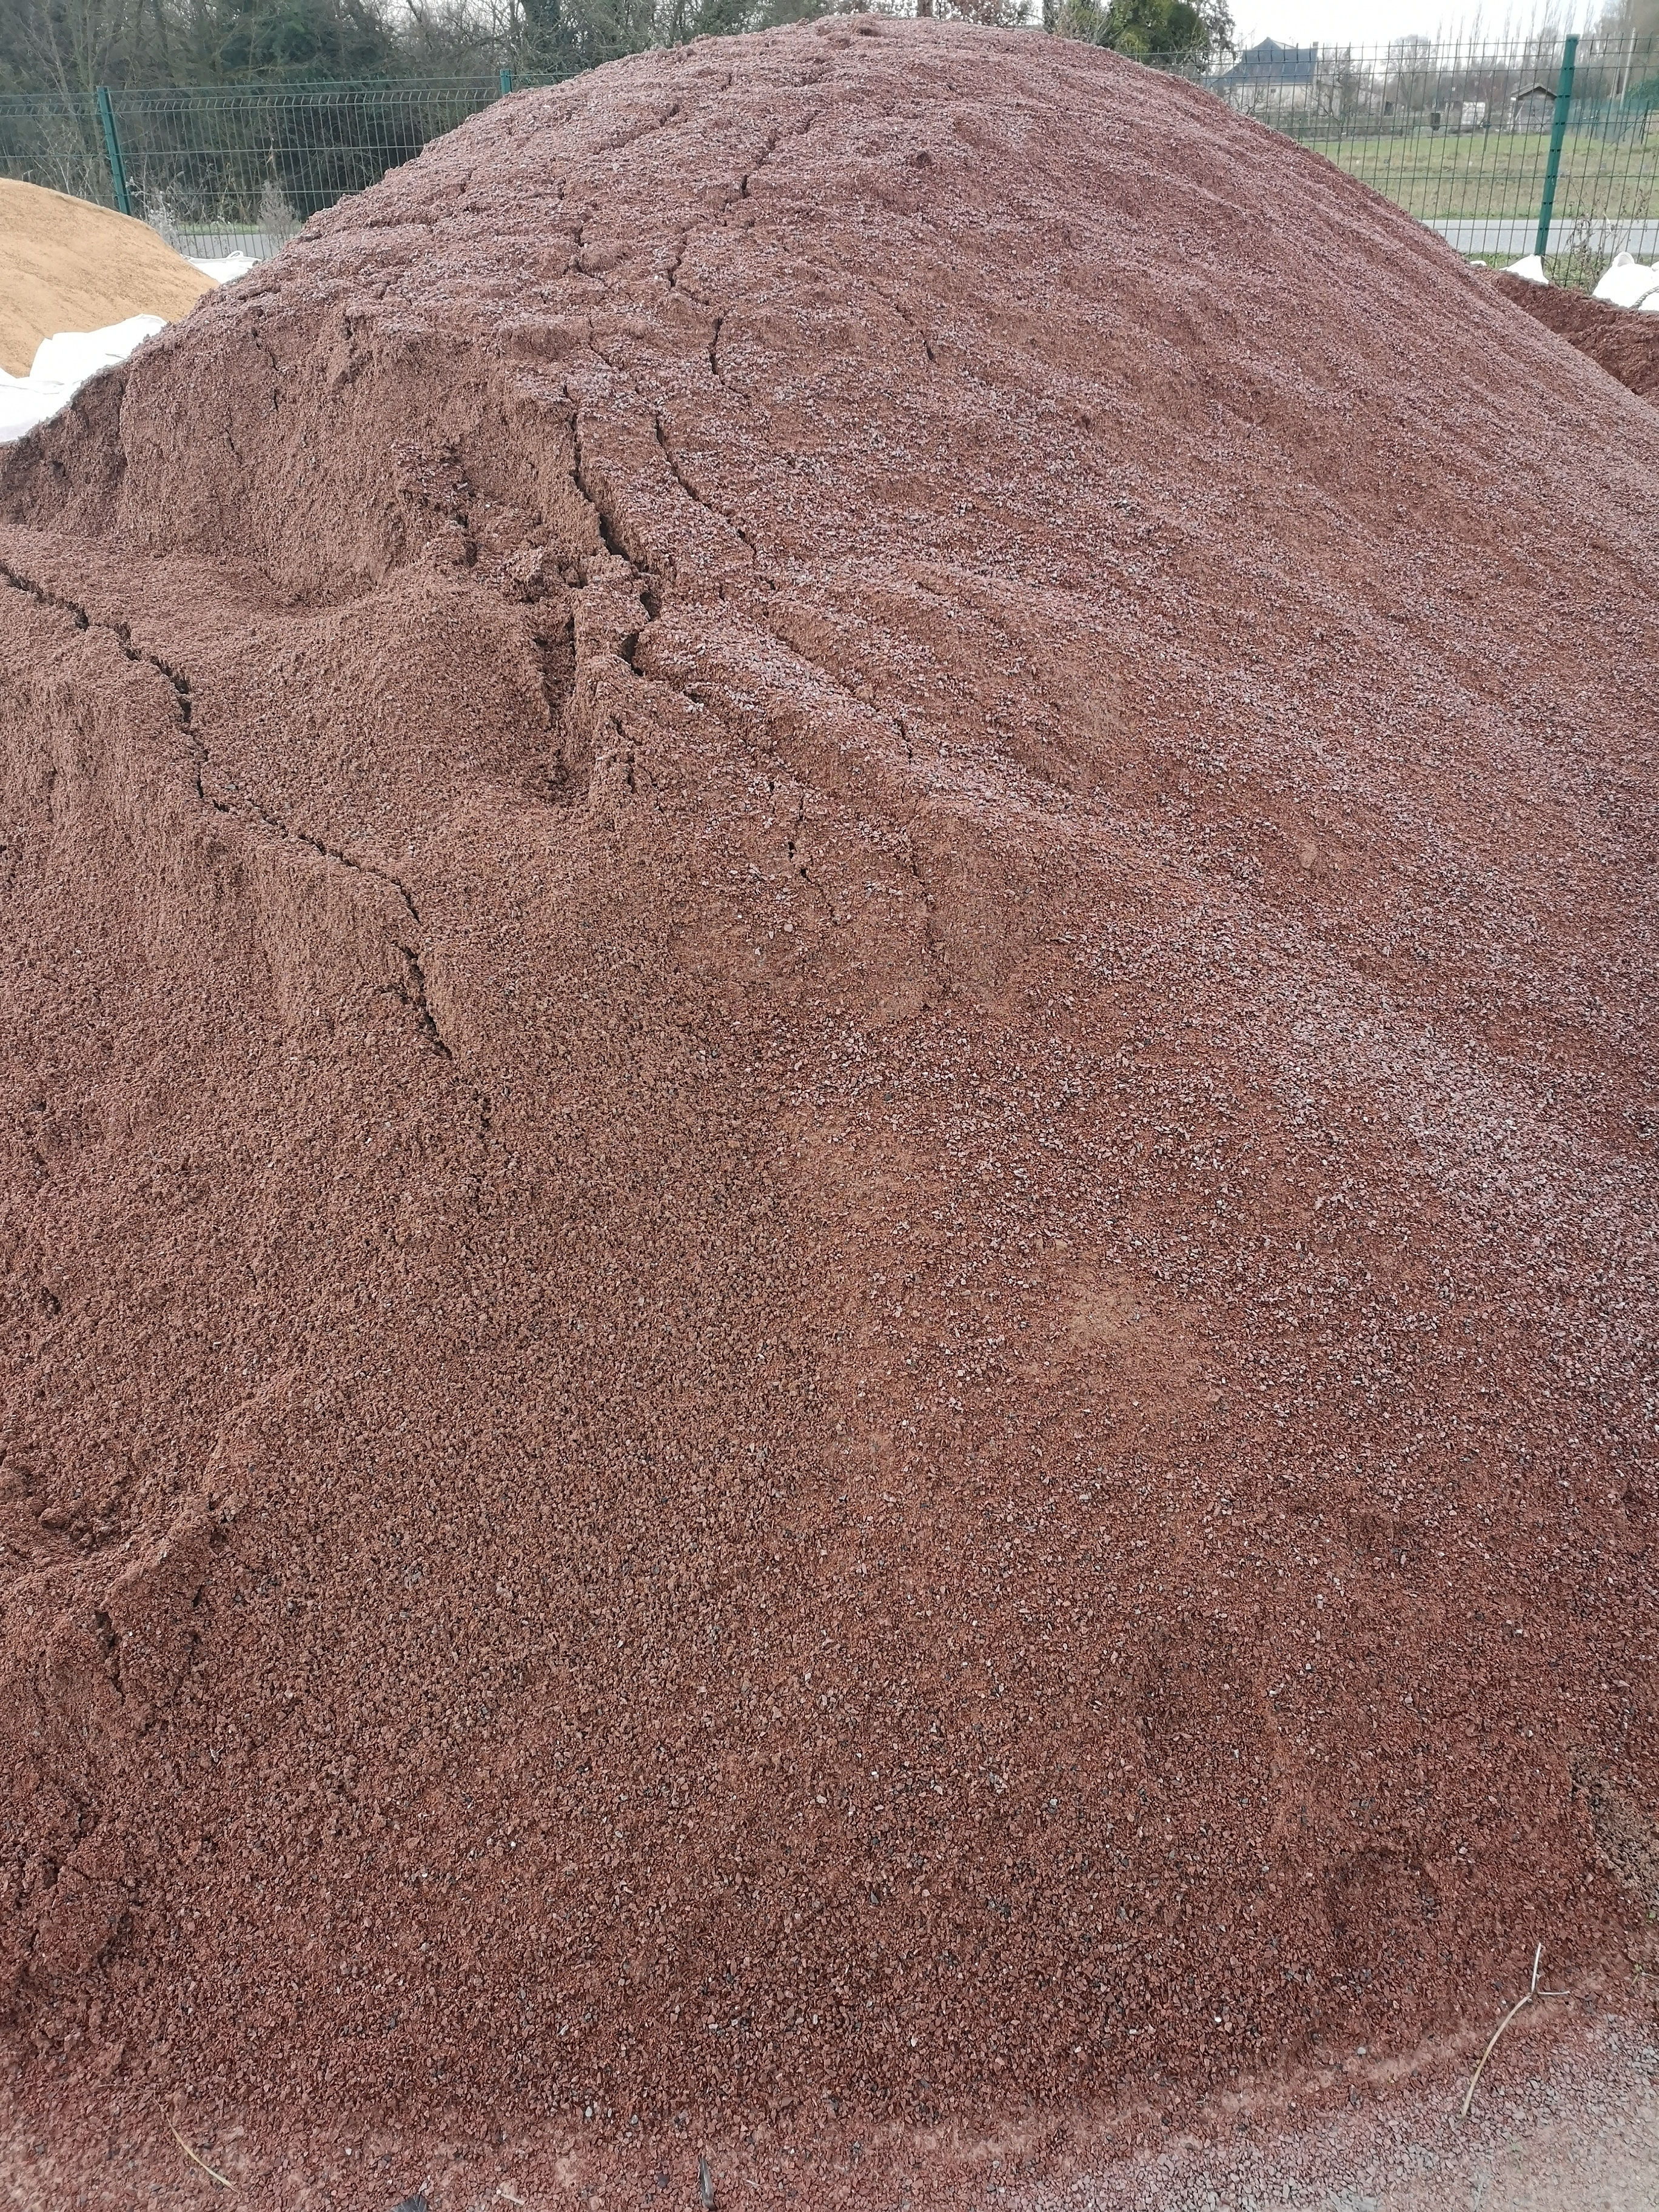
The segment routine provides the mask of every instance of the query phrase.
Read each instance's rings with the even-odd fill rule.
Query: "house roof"
[[[1303,47],[1285,46],[1267,38],[1241,54],[1232,67],[1218,80],[1222,84],[1250,82],[1290,84],[1309,84],[1314,81],[1318,50],[1316,45]]]

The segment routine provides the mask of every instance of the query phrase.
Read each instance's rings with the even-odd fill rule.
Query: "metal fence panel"
[[[257,258],[273,253],[312,215],[371,185],[499,96],[495,82],[301,87],[227,91],[131,91],[111,95],[132,207],[181,251],[194,258],[244,252]]]
[[[104,146],[94,100],[76,102],[46,95],[0,94],[0,175],[112,207],[114,204],[110,168]]]
[[[107,97],[117,149],[108,150],[95,99],[82,103],[33,96],[0,96],[0,174],[112,206],[118,204],[116,173],[122,176],[130,206],[186,256],[205,259],[241,251],[258,259],[275,253],[309,216],[366,187],[501,95],[500,80],[111,91]]]
[[[1325,156],[1439,232],[1462,254],[1506,262],[1533,252],[1549,178],[1552,139],[1560,139],[1545,249],[1557,282],[1591,282],[1616,252],[1659,255],[1659,42],[1578,40],[1566,94],[1563,38],[1553,33],[1503,45],[1431,45],[1407,40],[1378,49],[1328,46],[1248,55],[1204,80],[1218,98]]]

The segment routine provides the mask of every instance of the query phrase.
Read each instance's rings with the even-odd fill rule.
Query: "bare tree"
[[[15,57],[12,70],[20,78],[67,99],[86,99],[99,83],[126,82],[132,58],[146,43],[144,15],[160,16],[157,0],[4,0],[9,44]]]
[[[1598,25],[1598,33],[1603,42],[1617,49],[1620,42],[1632,38],[1638,51],[1645,42],[1659,41],[1659,0],[1619,0],[1619,4],[1606,9]]]

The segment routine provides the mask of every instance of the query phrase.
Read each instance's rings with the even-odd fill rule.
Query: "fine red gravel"
[[[1200,2100],[1268,2082],[1387,2083],[1428,2043],[1475,2052],[1544,1941],[1551,1987],[1614,1990],[1659,1881],[1654,1694],[1655,791],[1650,691],[1659,425],[1383,202],[1194,89],[1074,44],[866,17],[654,54],[497,106],[172,328],[11,454],[0,480],[4,1336],[0,1516],[0,1960],[19,2125],[86,2157],[81,2202],[146,2203],[116,2143],[206,2144],[251,2203],[390,2205],[422,2180],[398,2146],[498,2140],[678,2203],[738,2142],[789,2144],[768,2184],[828,2203],[873,2142],[916,2196],[982,2188],[978,2147],[1184,2124]],[[301,2183],[368,2139],[373,2185]]]
[[[1565,287],[1537,285],[1500,271],[1494,281],[1504,295],[1583,353],[1638,395],[1659,403],[1659,314],[1621,308]]]

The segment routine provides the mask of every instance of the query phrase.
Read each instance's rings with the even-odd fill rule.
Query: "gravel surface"
[[[1659,422],[1386,204],[1189,88],[1073,44],[869,18],[659,53],[495,106],[100,380],[0,468],[0,1954],[15,2127],[64,2203],[135,2203],[180,2135],[258,2203],[392,2206],[428,2176],[437,2212],[471,2200],[488,2145],[520,2145],[538,2185],[670,2199],[706,2155],[722,2200],[946,2201],[1005,2185],[951,2146],[1030,2142],[1054,2189],[1211,2126],[1227,2098],[1279,2127],[1451,2090],[1546,1948],[1515,2051],[1579,2048],[1590,2002],[1643,2026],[1654,1911],[1655,826],[1651,703],[1619,675],[1654,649]]]
[[[1493,279],[1504,295],[1596,362],[1610,374],[1643,398],[1659,402],[1659,314],[1619,307],[1565,287],[1537,285],[1500,273]]]

